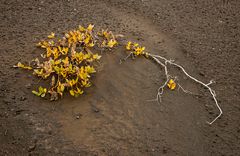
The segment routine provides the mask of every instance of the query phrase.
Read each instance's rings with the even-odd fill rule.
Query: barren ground
[[[0,7],[0,56],[0,155],[75,155],[144,155],[197,155],[201,156],[220,155],[238,156],[240,152],[240,63],[239,41],[240,37],[240,1],[236,0],[171,0],[78,0],[64,0],[60,1],[52,0],[31,1],[23,0],[1,0]],[[219,113],[207,90],[187,79],[176,69],[171,70],[172,75],[176,73],[185,88],[200,95],[196,96],[188,95],[181,92],[166,90],[161,104],[146,101],[155,97],[158,87],[164,80],[164,74],[160,67],[148,60],[141,58],[134,60],[128,60],[120,65],[118,60],[126,55],[123,48],[117,48],[107,53],[103,53],[103,67],[93,80],[95,85],[88,90],[86,94],[78,98],[66,96],[61,100],[54,102],[39,98],[31,94],[31,90],[37,88],[38,80],[29,73],[11,67],[19,61],[28,61],[38,56],[42,52],[33,45],[53,31],[58,33],[75,28],[80,24],[85,25],[90,23],[95,24],[96,28],[108,28],[115,33],[125,35],[122,43],[128,39],[145,45],[150,52],[174,59],[193,75],[204,82],[214,79],[217,83],[212,86],[215,90],[220,104],[224,112],[223,116],[212,125],[208,125],[205,121],[210,121]]]

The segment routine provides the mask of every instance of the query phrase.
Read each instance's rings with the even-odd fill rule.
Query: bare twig
[[[148,52],[147,56],[155,61],[155,62],[163,67],[165,72],[166,78],[166,80],[163,85],[161,85],[158,89],[157,94],[155,99],[149,100],[147,101],[156,101],[159,103],[161,102],[161,98],[164,91],[165,85],[166,87],[171,77],[168,72],[167,64],[172,65],[182,70],[182,71],[187,77],[200,84],[204,87],[207,88],[212,96],[219,111],[220,112],[217,117],[216,117],[210,122],[206,122],[209,124],[213,124],[222,114],[223,113],[221,108],[220,107],[216,98],[216,94],[214,90],[210,87],[208,86],[210,85],[215,82],[212,79],[209,83],[205,83],[195,78],[186,72],[186,70],[180,65],[176,63],[174,63],[174,60],[169,60],[164,57],[163,57],[159,55],[149,54]],[[178,83],[179,88],[185,93],[192,94],[194,95],[195,94],[191,92],[186,90],[179,84]],[[131,52],[125,59],[124,57],[124,61],[126,61],[130,56],[135,55]]]
[[[134,59],[134,54],[132,52],[128,54],[125,58],[121,59],[120,60],[119,64],[122,64],[123,61],[126,61],[129,57],[133,57],[131,58]]]
[[[158,62],[161,62],[156,60],[159,60],[156,58],[163,59],[161,60],[165,61],[165,67],[163,68],[167,68],[167,63],[170,63],[168,64],[173,65],[181,69],[184,74],[191,79],[200,84],[208,89],[212,96],[218,109],[219,109],[219,113],[220,112],[218,116],[214,118],[215,119],[210,122],[207,123],[211,124],[214,123],[222,114],[223,113],[221,108],[220,107],[216,98],[216,94],[214,90],[210,87],[208,86],[213,83],[215,82],[212,80],[208,83],[206,84],[203,82],[195,78],[186,72],[186,71],[181,65],[174,63],[174,61],[173,60],[169,60],[161,56],[157,55],[149,54],[149,56],[153,58],[156,62],[160,64],[162,65],[162,61],[161,63]]]
[[[178,90],[181,89],[184,93],[189,94],[196,96],[201,96],[199,94],[191,92],[191,91],[184,89],[178,82],[178,88],[179,86]]]

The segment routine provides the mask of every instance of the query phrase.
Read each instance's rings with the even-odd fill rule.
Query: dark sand
[[[0,56],[0,154],[9,156],[16,155],[115,155],[125,156],[130,155],[138,156],[157,155],[194,155],[200,156],[239,155],[240,151],[240,71],[240,54],[239,50],[240,30],[240,0],[216,0],[206,1],[184,0],[126,0],[79,0],[45,1],[2,0],[0,4]],[[160,105],[155,102],[146,101],[155,98],[158,87],[164,82],[164,73],[161,68],[149,60],[142,58],[127,61],[120,65],[118,60],[126,55],[123,48],[118,48],[103,54],[103,69],[92,79],[95,85],[87,90],[86,94],[78,98],[66,96],[61,100],[54,102],[39,98],[31,94],[31,90],[36,88],[38,81],[31,73],[11,68],[19,61],[27,61],[39,56],[41,51],[34,46],[36,42],[48,35],[52,31],[58,34],[82,24],[94,23],[97,28],[108,28],[114,32],[125,35],[123,42],[127,39],[144,44],[149,52],[171,58],[185,67],[188,72],[205,83],[212,79],[218,83],[211,85],[216,92],[220,104],[224,112],[223,116],[212,125],[208,125],[205,121],[211,121],[219,112],[206,89],[185,77],[176,69],[171,69],[171,75],[176,74],[185,88],[201,96],[188,95],[181,92],[166,90]]]

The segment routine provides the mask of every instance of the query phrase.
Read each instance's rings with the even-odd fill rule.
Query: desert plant
[[[117,42],[112,32],[107,30],[102,30],[98,32],[93,31],[94,25],[90,24],[87,28],[80,26],[76,29],[68,32],[64,34],[64,37],[60,38],[55,38],[55,33],[51,33],[48,37],[48,39],[41,41],[36,45],[45,51],[41,54],[41,58],[36,58],[31,61],[29,65],[25,65],[20,62],[15,66],[21,68],[33,71],[33,74],[44,80],[48,79],[52,80],[47,88],[39,86],[38,91],[32,91],[32,93],[40,97],[44,97],[48,94],[50,94],[50,100],[56,100],[63,96],[64,92],[67,91],[73,96],[77,97],[84,93],[84,88],[91,87],[91,80],[92,74],[94,74],[98,65],[97,61],[101,59],[101,57],[98,53],[93,50],[96,47],[110,49],[117,45]]]
[[[116,37],[123,35],[114,35],[111,31],[103,30],[96,32],[94,30],[94,25],[90,24],[86,28],[82,26],[74,30],[68,32],[61,38],[56,38],[54,32],[49,35],[47,40],[43,40],[36,45],[45,50],[41,55],[41,59],[37,58],[28,63],[30,65],[25,65],[20,62],[14,67],[22,68],[24,69],[33,71],[33,74],[44,80],[48,79],[50,82],[49,86],[46,88],[39,86],[38,91],[32,91],[32,93],[43,98],[48,94],[50,95],[50,100],[56,100],[63,96],[64,92],[69,92],[73,96],[77,97],[84,93],[84,89],[91,86],[91,78],[99,64],[98,62],[102,57],[96,52],[96,48],[105,49],[110,49],[114,47],[118,44]],[[168,69],[168,65],[174,66],[180,69],[187,77],[200,84],[204,87],[208,89],[214,100],[216,105],[220,112],[218,116],[212,121],[208,123],[210,124],[214,123],[222,114],[222,110],[219,105],[217,100],[215,91],[210,86],[214,81],[212,80],[207,84],[195,78],[188,73],[186,71],[183,66],[176,63],[172,60],[159,55],[152,54],[145,51],[145,47],[141,46],[137,43],[130,41],[126,43],[125,47],[129,54],[122,60],[126,61],[130,57],[135,58],[133,57],[143,56],[148,59],[152,60],[164,68],[166,79],[164,83],[159,88],[155,99],[151,100],[160,103],[165,87],[167,87],[171,90],[173,90],[177,87],[183,91],[183,92],[192,94],[192,92],[186,90],[177,82],[177,78],[170,75]],[[121,59],[119,63],[123,63]]]

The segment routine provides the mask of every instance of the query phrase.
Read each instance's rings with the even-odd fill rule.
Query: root
[[[174,60],[169,60],[159,55],[149,54],[150,53],[146,54],[147,57],[152,59],[155,62],[164,68],[166,79],[163,85],[161,85],[158,89],[157,94],[155,99],[149,100],[147,101],[157,101],[159,105],[162,101],[161,98],[164,92],[164,89],[167,85],[169,81],[172,76],[168,74],[168,69],[167,64],[172,65],[180,69],[187,77],[191,79],[197,83],[201,84],[203,87],[207,88],[211,95],[214,100],[215,104],[217,107],[219,111],[219,114],[210,122],[206,122],[211,125],[212,124],[223,114],[221,107],[220,107],[216,98],[216,94],[215,92],[210,86],[210,85],[215,82],[212,79],[209,83],[205,83],[195,78],[186,72],[186,70],[180,65],[174,62]],[[196,95],[198,95],[186,90],[179,84],[178,85],[178,86],[183,92],[189,94]],[[135,55],[131,52],[127,57],[122,60],[126,61],[130,56],[134,56]],[[176,78],[177,77],[173,78],[176,79]]]

